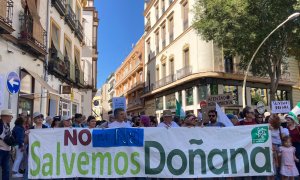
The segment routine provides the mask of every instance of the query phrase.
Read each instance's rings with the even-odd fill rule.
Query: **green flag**
[[[177,99],[176,100],[176,116],[180,116],[178,117],[183,118],[185,117],[185,112],[182,107],[180,103],[179,103]]]

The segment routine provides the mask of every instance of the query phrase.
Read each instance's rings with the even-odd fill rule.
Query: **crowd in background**
[[[218,112],[214,110],[209,110],[207,114],[208,119],[204,120],[198,115],[188,114],[184,117],[180,117],[174,116],[170,110],[164,110],[159,122],[155,116],[142,115],[129,117],[123,109],[119,108],[115,110],[113,115],[110,115],[108,120],[97,121],[94,116],[85,117],[77,112],[73,117],[67,116],[44,117],[41,113],[37,112],[33,113],[32,117],[23,112],[15,121],[15,127],[11,130],[9,125],[13,117],[12,111],[8,109],[1,112],[0,132],[0,163],[2,170],[2,180],[9,179],[10,169],[9,160],[11,147],[15,147],[16,155],[12,168],[12,177],[17,177],[26,179],[28,176],[28,171],[26,171],[28,155],[28,135],[31,129],[58,128],[107,128],[156,127],[174,128],[179,127],[225,127],[224,124],[218,121]],[[259,124],[268,124],[271,131],[271,135],[273,147],[274,169],[276,175],[267,179],[285,179],[298,177],[300,168],[299,160],[300,156],[300,130],[298,124],[299,121],[292,116],[288,115],[264,113],[260,114],[255,110],[250,107],[246,107],[239,115],[226,114],[234,126],[252,125]],[[11,145],[6,137],[10,134],[15,138],[15,144]],[[259,179],[259,177],[252,177],[252,179]],[[229,179],[238,179],[236,178],[226,178]]]

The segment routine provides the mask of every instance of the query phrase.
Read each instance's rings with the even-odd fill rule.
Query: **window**
[[[160,77],[159,79],[159,67],[157,67],[156,70],[156,81],[159,81]]]
[[[162,47],[163,49],[166,45],[166,40],[165,42],[166,34],[166,27],[164,24],[162,27],[162,31],[161,29],[162,33],[162,36],[161,34],[162,38]]]
[[[261,101],[266,105],[268,105],[267,89],[256,88],[252,88],[250,89],[251,99],[251,105],[257,105],[258,102]]]
[[[190,65],[189,58],[189,49],[188,48],[184,50],[184,63],[183,61],[184,67],[188,67]]]
[[[156,106],[156,110],[163,110],[163,97],[158,97],[160,98],[156,98],[155,102]]]
[[[156,35],[155,39],[156,38],[155,40],[156,42],[156,56],[159,52],[159,30],[157,30]]]
[[[165,11],[165,0],[161,0],[162,15]]]
[[[190,89],[186,89],[185,93],[186,91],[186,105],[188,106],[193,105],[193,88],[188,88]]]
[[[143,74],[142,70],[139,74],[140,80],[140,82],[143,82]]]
[[[209,86],[210,91],[210,95],[218,95],[218,84],[211,84],[209,85],[210,87]]]
[[[169,5],[171,5],[173,1],[174,0],[169,0]]]
[[[148,59],[148,63],[150,61],[151,55],[150,42],[150,38],[147,42],[147,51]]]
[[[69,57],[69,61],[70,60],[72,56],[71,57],[72,51],[72,44],[70,40],[66,37],[65,38],[65,42],[64,55]]]
[[[78,106],[76,104],[72,104],[72,116],[76,115],[74,114],[78,112]]]
[[[183,30],[186,30],[188,27],[188,22],[189,24],[188,19],[188,12],[189,10],[188,5],[188,1],[187,1],[183,3],[182,7],[183,11],[182,9],[183,13]]]
[[[171,43],[174,39],[174,33],[173,35],[174,29],[173,31],[174,27],[174,20],[172,16],[170,19],[169,17],[169,43]]]
[[[207,98],[207,93],[208,95],[207,89],[207,85],[199,85],[198,88],[198,98],[199,102],[203,100],[206,100]]]
[[[176,100],[175,93],[171,94],[170,94],[166,96],[165,95],[166,103],[166,109],[175,109],[176,107]]]
[[[225,72],[228,73],[233,73],[233,59],[232,55],[229,55],[224,57]]]
[[[282,101],[289,100],[288,96],[288,92],[284,90],[277,90],[276,94],[275,95],[275,100],[278,101]]]
[[[162,78],[166,77],[166,64],[164,64],[166,63],[162,64]]]
[[[53,22],[51,24],[51,48],[54,48],[59,51],[60,45],[60,30],[58,26]]]
[[[170,59],[170,73],[168,74],[172,75],[175,74],[174,63],[174,59],[172,59],[174,58]]]
[[[156,22],[159,18],[159,14],[158,3],[155,7],[155,10]]]
[[[238,90],[237,86],[230,86],[224,85],[224,89],[223,93],[225,94],[227,93],[232,94],[233,98],[233,104],[237,105],[239,104],[238,101]]]
[[[23,93],[31,94],[34,93],[34,78],[30,75],[27,73],[23,71],[21,71],[21,82],[20,91]]]

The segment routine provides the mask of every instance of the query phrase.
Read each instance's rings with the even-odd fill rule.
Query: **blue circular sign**
[[[15,72],[10,72],[7,77],[7,88],[9,92],[9,93],[14,94],[18,93],[20,89],[21,82],[20,81],[19,75]]]

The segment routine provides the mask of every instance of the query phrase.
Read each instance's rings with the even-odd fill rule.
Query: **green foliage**
[[[194,23],[194,27],[201,36],[207,41],[213,40],[215,44],[225,49],[224,54],[238,55],[241,57],[240,68],[246,69],[249,61],[256,49],[266,36],[289,16],[294,13],[299,6],[299,0],[197,0],[194,9],[195,16]],[[300,22],[298,18],[288,22],[274,33],[263,45],[253,61],[251,70],[254,75],[262,76],[269,75],[274,87],[269,88],[274,93],[278,85],[278,80],[283,72],[282,71],[287,68],[287,58],[289,55],[300,56],[299,50],[300,44],[300,33],[299,28]]]

